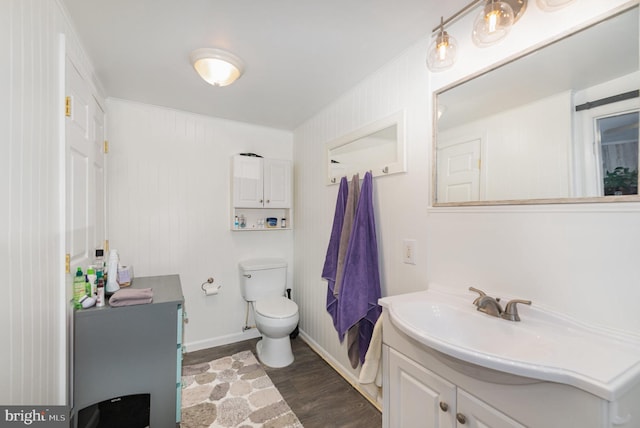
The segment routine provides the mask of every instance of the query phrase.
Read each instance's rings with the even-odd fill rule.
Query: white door
[[[449,144],[445,147],[439,148],[437,154],[437,169],[438,173],[437,182],[437,203],[456,202],[478,201],[480,197],[480,161],[481,139],[472,140],[453,144]]]
[[[393,349],[389,349],[389,400],[389,427],[416,428],[455,428],[456,386],[431,372]]]
[[[95,248],[102,248],[106,238],[106,190],[104,145],[104,112],[92,94],[91,87],[68,56],[65,56],[65,73],[64,92],[67,97],[68,108],[65,118],[65,251],[68,256],[69,270],[65,278],[65,302],[69,302],[66,309],[67,316],[68,372],[68,402],[73,404],[73,307],[70,303],[72,296],[72,277],[78,266],[86,273],[86,268],[92,261]]]
[[[70,109],[65,121],[66,149],[66,249],[69,259],[72,276],[78,266],[84,270],[92,262],[95,249],[103,247],[106,236],[105,192],[104,123],[104,112],[92,94],[90,86],[78,70],[71,59],[67,56],[65,68],[66,79],[65,83]]]
[[[287,160],[264,159],[264,190],[265,208],[291,208],[291,196],[292,192],[291,187],[291,170],[292,172],[291,162]]]

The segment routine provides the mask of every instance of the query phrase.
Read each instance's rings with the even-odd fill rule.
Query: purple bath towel
[[[342,230],[348,194],[348,183],[346,177],[342,177],[340,182],[333,224],[321,278],[328,280],[328,284],[326,302],[326,308],[333,320],[334,326],[337,330],[337,316],[338,304],[337,297],[334,293],[338,267],[338,258],[340,242],[340,238]]]
[[[377,302],[381,295],[376,232],[373,202],[372,181],[372,173],[366,172],[362,186],[346,256],[344,272],[338,300],[338,334],[341,342],[349,329],[359,323],[359,348],[360,359],[362,363],[370,342],[374,326],[382,311]]]

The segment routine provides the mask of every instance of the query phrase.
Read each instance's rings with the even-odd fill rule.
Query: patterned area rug
[[[233,355],[209,362],[183,367],[182,386],[182,417],[181,428],[228,427],[302,428],[302,425],[283,398],[251,351],[244,351]]]

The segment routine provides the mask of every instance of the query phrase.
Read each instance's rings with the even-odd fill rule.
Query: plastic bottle
[[[95,266],[92,265],[87,268],[87,279],[90,285],[90,289],[89,296],[94,296],[96,293],[96,284],[97,276]]]
[[[108,265],[108,270],[107,283],[105,289],[105,293],[109,294],[118,291],[120,287],[117,281],[118,267],[119,261],[118,257],[117,250],[110,250],[109,260]]]
[[[82,307],[81,301],[82,297],[86,295],[85,286],[85,276],[82,271],[81,267],[78,267],[73,282],[73,301],[75,309],[81,309]]]
[[[234,228],[237,229],[239,228],[239,220],[238,216],[235,216],[234,221]]]
[[[98,270],[97,285],[96,283],[97,292],[97,296],[96,307],[103,307],[105,304],[105,294],[104,279],[102,276],[102,272]]]

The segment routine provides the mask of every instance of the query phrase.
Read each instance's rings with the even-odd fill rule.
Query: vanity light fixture
[[[428,68],[432,71],[439,71],[444,70],[450,67],[454,64],[457,50],[457,44],[455,38],[451,37],[444,29],[444,20],[442,16],[438,34],[435,39],[431,44],[428,51],[427,62]]]
[[[538,7],[544,11],[551,12],[562,8],[574,2],[576,0],[536,0]]]
[[[427,58],[427,65],[430,71],[442,71],[452,66],[455,61],[457,46],[455,39],[445,31],[444,27],[468,12],[479,4],[483,4],[482,10],[474,22],[472,38],[475,44],[481,47],[488,46],[500,40],[508,33],[510,28],[522,15],[526,8],[527,0],[472,0],[469,4],[445,20],[441,17],[440,25],[431,30],[433,34],[437,34],[435,39],[429,47]],[[563,1],[575,1],[573,0],[537,0],[557,3]]]
[[[201,48],[193,51],[190,56],[191,62],[193,66],[200,76],[208,83],[214,86],[226,86],[231,84],[241,76],[244,70],[244,65],[241,59],[227,51],[215,48]]]

